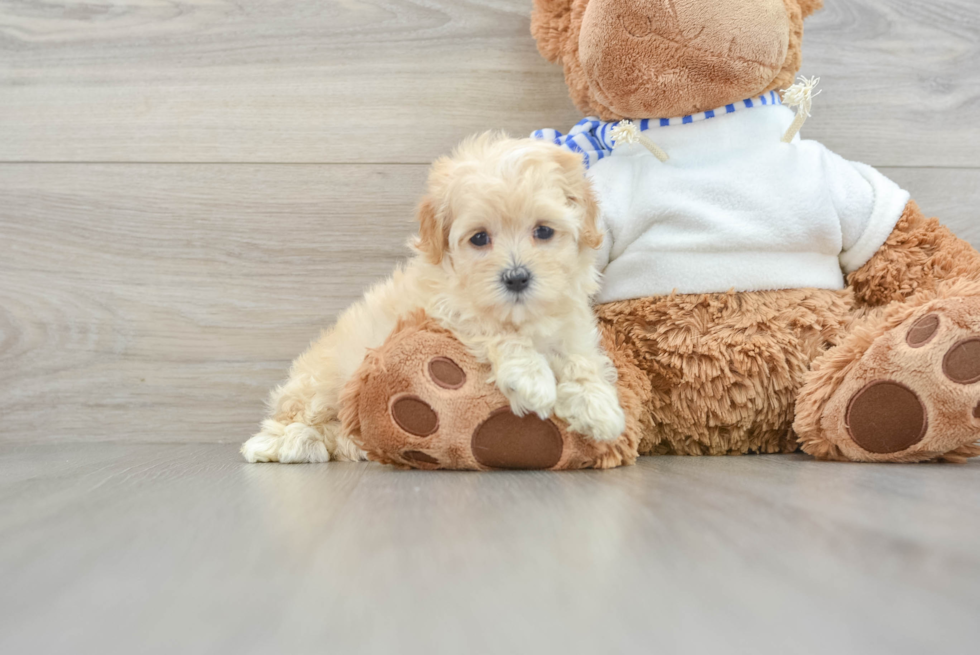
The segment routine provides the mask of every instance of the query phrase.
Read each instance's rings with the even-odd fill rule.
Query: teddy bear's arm
[[[903,300],[918,292],[933,290],[938,282],[956,279],[980,280],[980,255],[966,242],[958,238],[935,218],[926,218],[914,200],[910,201],[898,223],[885,243],[869,261],[848,276],[848,281],[859,303],[875,306]]]

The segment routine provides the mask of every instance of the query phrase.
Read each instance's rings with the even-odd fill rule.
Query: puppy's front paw
[[[516,359],[508,362],[499,368],[495,377],[497,386],[510,402],[512,412],[520,417],[532,412],[545,420],[552,414],[556,401],[557,394],[556,381],[554,374],[543,357]]]
[[[572,430],[599,442],[610,442],[616,440],[626,429],[625,413],[619,403],[615,387],[606,383],[584,384],[577,382],[563,382],[558,388],[558,397],[555,409],[556,415],[566,421]]]
[[[312,427],[298,422],[286,424],[268,418],[263,422],[261,431],[244,443],[240,450],[247,462],[311,463],[326,462],[332,458],[322,434]]]

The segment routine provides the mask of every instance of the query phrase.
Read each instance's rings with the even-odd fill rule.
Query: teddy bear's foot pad
[[[509,469],[551,469],[560,463],[564,447],[564,441],[558,427],[550,420],[543,420],[534,415],[519,417],[512,413],[509,408],[504,407],[495,411],[477,427],[473,434],[471,445],[473,455],[480,464],[488,468]]]
[[[822,423],[826,443],[804,441],[804,449],[819,456],[862,461],[926,461],[938,459],[957,461],[980,454],[977,442],[980,438],[980,298],[953,298],[933,301],[913,312],[902,323],[878,336],[859,359],[853,362],[825,407]]]
[[[926,435],[928,424],[926,408],[915,392],[900,383],[888,381],[876,381],[867,385],[853,397],[847,411],[846,422],[850,435],[857,444],[871,453],[888,454],[904,450],[920,442]]]

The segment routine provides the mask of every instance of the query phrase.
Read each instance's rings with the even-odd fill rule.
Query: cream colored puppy
[[[449,329],[481,360],[491,365],[494,380],[518,416],[533,412],[544,418],[553,413],[569,422],[572,429],[599,441],[615,440],[626,428],[615,387],[616,370],[600,348],[597,324],[589,300],[599,287],[594,255],[603,238],[597,227],[597,209],[579,156],[549,143],[531,139],[512,139],[490,133],[464,141],[451,157],[439,159],[431,169],[427,193],[418,210],[419,233],[413,244],[416,255],[342,314],[337,323],[292,364],[289,380],[271,394],[271,415],[240,450],[248,461],[309,462],[364,459],[363,454],[342,430],[338,417],[340,393],[370,348],[381,346],[401,316],[420,308]]]

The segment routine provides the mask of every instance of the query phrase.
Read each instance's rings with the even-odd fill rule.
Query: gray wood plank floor
[[[818,463],[801,456],[722,458],[644,458],[637,466],[608,472],[474,474],[406,472],[371,464],[287,466],[242,464],[231,445],[79,444],[0,446],[0,653],[498,653],[531,652],[589,653],[972,653],[980,636],[980,464],[882,466]]]

